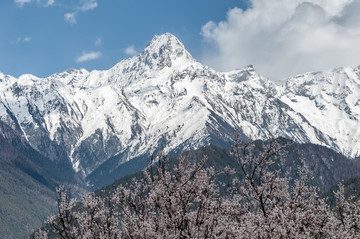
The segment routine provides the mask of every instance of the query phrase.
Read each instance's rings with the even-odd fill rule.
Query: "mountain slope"
[[[325,192],[340,181],[349,178],[360,175],[360,162],[348,158],[326,147],[312,144],[300,144],[284,138],[278,138],[276,139],[280,146],[288,145],[281,151],[280,155],[274,158],[274,164],[270,168],[279,170],[282,175],[286,175],[294,179],[299,179],[298,170],[303,167],[307,169],[310,175],[309,180],[312,185],[316,185],[321,192]],[[176,157],[169,159],[170,168],[180,157],[184,157],[187,162],[196,163],[200,163],[207,156],[205,167],[213,167],[216,172],[223,172],[225,166],[234,169],[241,170],[239,165],[232,153],[232,147],[228,148],[220,148],[212,145],[210,146],[202,147],[198,149],[185,152]],[[110,191],[116,188],[119,184],[131,182],[132,177],[141,177],[142,171],[119,179],[113,183],[102,189],[106,191]],[[258,140],[253,143],[259,146],[265,142]],[[230,180],[226,177],[222,177],[219,180]],[[102,190],[97,191],[102,193]]]
[[[0,130],[6,137],[0,135],[0,233],[0,238],[24,238],[33,230],[39,227],[46,218],[52,213],[55,208],[56,200],[55,188],[60,184],[69,184],[74,186],[74,188],[81,187],[81,182],[74,173],[70,164],[63,162],[53,162],[32,148],[23,137],[6,125],[0,122]]]
[[[312,143],[326,146],[351,157],[358,156],[360,148],[359,141],[353,139],[358,136],[360,126],[358,118],[359,79],[358,68],[348,68],[330,73],[311,73],[289,79],[284,85],[277,85],[256,73],[252,66],[229,72],[221,73],[201,64],[194,59],[175,36],[168,33],[160,36],[155,36],[142,53],[132,58],[121,61],[109,70],[102,71],[70,70],[41,79],[31,75],[24,75],[17,79],[13,77],[0,74],[0,121],[19,133],[33,148],[52,161],[71,163],[74,170],[96,186],[104,185],[104,175],[111,175],[115,178],[123,163],[135,158],[144,166],[144,160],[161,150],[172,155],[206,145],[228,146],[237,132],[243,139],[264,139],[280,136],[291,139],[299,143]],[[324,93],[318,97],[319,90]],[[6,132],[1,133],[6,139]]]
[[[1,166],[0,171],[0,238],[23,238],[33,230],[40,226],[45,219],[52,213],[55,208],[55,193],[52,189],[54,181],[47,177],[48,176],[41,167],[37,165],[23,155],[6,140],[0,136],[0,162]]]
[[[324,134],[328,136],[329,141],[327,144],[335,150],[351,157],[359,156],[360,152],[360,129],[359,125],[360,113],[360,66],[352,68],[340,68],[324,72],[317,72],[301,75],[288,79],[280,90],[279,98],[293,109],[303,115],[315,127],[321,130]]]

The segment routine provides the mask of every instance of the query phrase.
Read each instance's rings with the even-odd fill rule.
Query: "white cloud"
[[[127,47],[124,51],[125,54],[131,56],[133,56],[137,54],[137,52],[132,44],[131,46]]]
[[[31,37],[25,37],[21,40],[24,42],[28,42],[32,40]]]
[[[15,41],[9,42],[12,44],[17,44],[22,43],[29,42],[33,39],[32,38],[28,36],[26,37],[18,37]]]
[[[96,38],[95,45],[100,46],[102,45],[102,38],[98,38],[97,40]]]
[[[218,23],[209,22],[203,26],[201,34],[210,48],[204,51],[203,60],[218,70],[229,70],[252,64],[263,75],[272,79],[277,79],[309,71],[320,70],[341,66],[360,65],[360,48],[358,47],[360,40],[360,1],[354,0],[250,0],[251,5],[246,11],[236,8],[232,9],[227,13],[226,20]]]
[[[55,0],[48,0],[45,6],[51,6],[55,4]]]
[[[21,7],[25,6],[24,5],[24,4],[29,3],[33,0],[15,0],[13,1]]]
[[[65,3],[55,4],[56,0],[12,0],[20,7],[24,7],[24,5],[28,3],[35,2],[39,5],[37,6],[45,7],[54,6],[61,7],[69,9],[69,8],[73,10],[72,12],[68,12],[64,14],[64,20],[72,24],[76,24],[77,22],[77,16],[79,12],[86,12],[94,9],[98,7],[98,5],[97,0],[76,0],[74,5],[70,5],[69,3],[65,4],[66,1],[63,2]]]
[[[72,24],[76,24],[77,23],[76,16],[77,12],[74,12],[70,13],[65,13],[64,16],[65,21],[66,21]]]
[[[36,0],[36,3],[41,6],[46,7],[51,6],[55,4],[55,0]],[[14,2],[20,6],[21,7],[22,7],[27,3],[29,3],[33,1],[34,0],[14,0]]]
[[[37,4],[43,7],[47,7],[55,5],[55,0],[37,0]]]
[[[86,0],[84,1],[83,2],[83,3],[80,8],[81,11],[87,11],[95,9],[98,5],[97,0]]]
[[[95,9],[98,5],[97,0],[80,0],[80,5],[77,6],[74,11],[70,13],[66,13],[64,16],[65,21],[66,21],[72,24],[76,24],[77,22],[77,21],[76,17],[79,12],[84,12],[89,11]],[[50,1],[52,0],[48,0]]]
[[[76,62],[84,62],[86,61],[98,59],[101,55],[101,52],[90,52],[88,53],[84,52],[81,56],[76,59]]]

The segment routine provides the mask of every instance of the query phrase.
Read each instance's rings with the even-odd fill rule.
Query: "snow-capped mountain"
[[[323,134],[327,136],[324,144],[347,156],[355,157],[360,155],[360,66],[352,68],[340,68],[324,72],[317,72],[304,74],[288,79],[279,89],[278,97],[293,109],[301,114],[316,128],[320,130]]]
[[[276,85],[256,73],[252,66],[225,73],[218,72],[197,62],[186,50],[180,41],[174,36],[168,33],[160,36],[155,36],[142,53],[132,58],[124,60],[108,70],[102,71],[70,70],[43,78],[27,75],[17,78],[0,74],[0,120],[17,132],[34,148],[52,160],[68,160],[73,166],[74,170],[88,176],[112,159],[111,171],[132,158],[144,158],[159,150],[163,150],[167,153],[175,153],[209,144],[228,145],[236,133],[244,138],[261,139],[282,136],[301,143],[308,142],[327,146],[339,152],[352,157],[360,155],[360,123],[359,119],[360,77],[359,68],[347,68],[321,73],[310,73],[289,79],[282,85]],[[5,138],[7,132],[0,132]]]

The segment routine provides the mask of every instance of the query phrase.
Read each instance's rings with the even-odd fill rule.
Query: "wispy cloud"
[[[82,1],[82,5],[79,7],[80,11],[85,11],[83,12],[95,9],[98,5],[97,0],[84,0],[86,1]]]
[[[209,46],[204,53],[203,61],[219,70],[229,70],[253,63],[256,68],[262,74],[273,79],[277,79],[309,71],[319,70],[342,66],[358,65],[360,61],[360,50],[359,46],[360,38],[360,1],[355,0],[249,0],[251,6],[245,10],[234,8],[227,13],[226,20],[221,22],[209,22],[202,27],[202,36]]]
[[[46,7],[51,6],[55,4],[55,0],[14,0],[15,3],[20,7],[24,7],[25,4],[33,2],[37,1],[36,2],[39,6]]]
[[[100,46],[102,45],[102,38],[97,38],[95,42],[95,45]]]
[[[131,46],[127,47],[124,51],[125,54],[131,56],[133,56],[137,54],[137,52],[132,44]]]
[[[101,57],[101,52],[84,52],[81,56],[76,59],[76,63],[77,61],[78,63],[87,61],[92,60],[99,59],[97,58]]]
[[[18,4],[19,7],[23,7],[26,3],[29,3],[33,0],[14,0],[15,3]]]
[[[29,42],[33,39],[32,38],[28,36],[26,37],[19,37],[14,41],[10,42],[13,44],[17,44],[22,43]]]
[[[56,0],[13,0],[15,4],[20,7],[24,7],[26,3],[27,4],[28,4],[32,2],[36,2],[39,6],[44,7],[54,6],[61,7],[73,10],[64,14],[64,20],[69,23],[72,24],[76,24],[77,22],[77,15],[81,12],[86,12],[94,9],[98,7],[98,3],[97,0],[76,0],[74,4],[72,3],[65,3],[66,1],[60,4],[55,4]]]
[[[55,4],[55,0],[47,0],[46,4],[44,5],[47,6],[51,6]]]
[[[22,40],[22,42],[28,42],[32,40],[31,37],[24,37]]]
[[[76,24],[77,22],[77,16],[79,12],[84,12],[89,11],[95,9],[98,5],[97,0],[80,0],[80,2],[73,12],[66,13],[64,16],[65,21],[69,22],[71,24]]]
[[[64,20],[70,23],[71,24],[75,24],[77,23],[76,16],[77,12],[74,12],[70,13],[65,13],[64,16]]]

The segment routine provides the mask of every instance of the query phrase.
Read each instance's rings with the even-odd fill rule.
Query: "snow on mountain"
[[[359,124],[360,68],[345,68],[327,72],[311,73],[288,79],[283,85],[279,86],[258,75],[252,66],[225,73],[218,72],[197,62],[186,50],[180,41],[174,36],[168,33],[160,36],[155,36],[143,52],[138,55],[120,62],[109,70],[88,72],[84,69],[77,70],[72,69],[43,78],[27,75],[16,78],[0,74],[0,120],[19,132],[36,150],[53,160],[69,160],[75,170],[86,176],[115,156],[119,159],[113,169],[132,158],[150,156],[154,151],[163,150],[168,153],[194,149],[207,144],[228,145],[237,132],[244,139],[264,139],[281,136],[292,139],[299,143],[309,142],[327,146],[348,156],[360,156]]]
[[[348,156],[353,157],[360,155],[360,126],[359,122],[360,118],[360,66],[353,68],[341,68],[323,72],[308,73],[288,79],[281,88],[279,98],[293,109],[301,114],[315,127],[323,132],[329,139],[328,145],[338,151]]]

